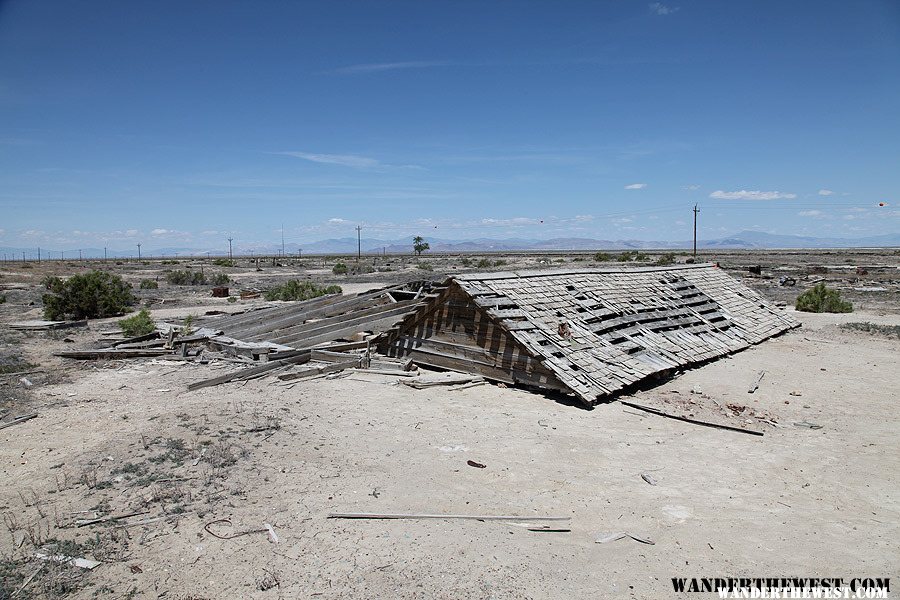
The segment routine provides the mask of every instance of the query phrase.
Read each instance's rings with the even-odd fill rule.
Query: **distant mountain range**
[[[479,238],[467,240],[453,240],[426,238],[431,252],[452,253],[478,253],[512,251],[574,251],[652,249],[687,249],[692,247],[692,241],[599,240],[590,238],[557,238],[548,240]],[[771,234],[753,231],[744,231],[733,236],[709,240],[698,240],[698,249],[780,249],[867,248],[900,247],[900,233],[857,238],[825,238]],[[358,239],[349,237],[323,240],[304,244],[285,244],[285,252],[290,255],[329,254],[356,254]],[[362,253],[412,253],[412,242],[410,236],[395,240],[361,239]],[[145,248],[141,254],[146,257],[201,255],[222,256],[223,249],[167,247],[163,248]],[[9,260],[21,260],[23,252],[30,261],[37,257],[37,248],[0,247],[0,252]],[[249,248],[237,246],[234,254],[270,255],[280,253],[281,244]],[[41,258],[64,258],[73,260],[79,258],[79,250],[51,251],[44,249]],[[105,256],[102,248],[85,248],[80,251],[83,258],[96,258]],[[135,251],[110,250],[106,253],[109,258],[135,257]]]

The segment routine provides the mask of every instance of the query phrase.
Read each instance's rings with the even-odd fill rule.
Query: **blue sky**
[[[0,245],[63,249],[93,246],[218,248],[230,234],[243,247],[279,241],[282,223],[289,242],[353,236],[360,223],[367,237],[393,239],[418,233],[447,239],[589,237],[604,239],[684,240],[690,237],[691,206],[700,203],[701,238],[719,237],[746,229],[805,235],[851,237],[900,232],[900,3],[893,1],[785,1],[386,2],[63,2],[11,0],[0,5]]]

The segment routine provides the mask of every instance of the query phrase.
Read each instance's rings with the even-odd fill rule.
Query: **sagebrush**
[[[134,337],[143,336],[152,333],[155,329],[155,325],[149,313],[145,308],[134,315],[125,319],[120,320],[118,324],[126,337]]]
[[[100,271],[92,271],[84,274],[75,275],[65,280],[56,277],[50,278],[44,282],[50,292],[42,296],[45,318],[52,320],[66,319],[105,318],[123,314],[136,300],[132,292],[132,286],[124,281],[120,276]]]
[[[158,289],[158,282],[154,280],[150,279],[144,279],[140,282],[139,287],[141,289]]]
[[[342,288],[336,285],[324,286],[319,285],[310,281],[300,281],[295,279],[288,281],[284,284],[268,290],[265,294],[266,300],[298,301],[306,300],[330,294],[338,294],[342,293]]]
[[[810,289],[804,292],[798,296],[795,306],[796,310],[806,312],[823,313],[848,313],[853,311],[853,307],[851,302],[843,300],[839,291],[827,288],[824,283],[820,282]]]

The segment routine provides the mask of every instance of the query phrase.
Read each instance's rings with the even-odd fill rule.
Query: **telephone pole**
[[[39,246],[37,249],[37,258],[39,264],[41,261],[41,250]]]
[[[357,261],[358,263],[361,259],[361,227],[358,225],[356,228],[358,235],[358,256]]]
[[[229,260],[233,260],[232,248],[232,244],[233,238],[229,237],[228,239],[229,245]]]
[[[285,250],[284,231],[284,227],[282,222],[281,229],[281,254],[283,258],[285,255]]]
[[[693,209],[693,255],[696,259],[697,251],[697,214],[699,213],[699,209],[696,203]]]

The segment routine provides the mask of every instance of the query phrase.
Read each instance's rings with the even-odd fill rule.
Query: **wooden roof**
[[[532,356],[540,360],[565,385],[588,404],[656,373],[724,356],[798,326],[798,322],[711,263],[685,266],[468,274],[455,277],[452,282]]]

